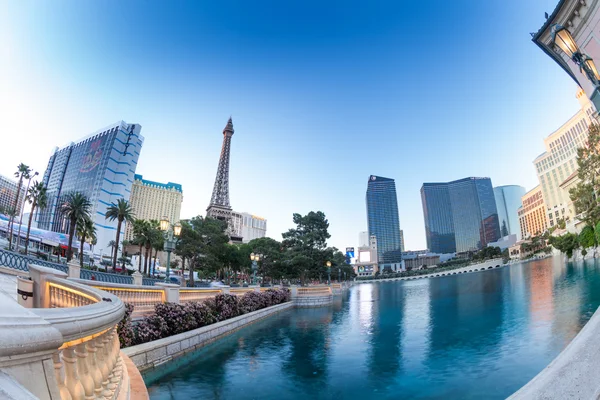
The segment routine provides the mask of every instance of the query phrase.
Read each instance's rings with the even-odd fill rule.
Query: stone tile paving
[[[0,273],[0,291],[5,292],[8,296],[16,301],[17,299],[17,295],[16,291],[17,285],[17,277],[13,275],[4,274]]]

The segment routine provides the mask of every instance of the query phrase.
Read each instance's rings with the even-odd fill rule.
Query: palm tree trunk
[[[37,204],[35,198],[32,203],[32,205],[28,223],[27,234],[26,232],[25,249],[25,255],[29,254],[28,253],[28,248],[30,233],[31,226],[35,208]]]
[[[145,250],[144,269],[144,273],[147,274],[148,274],[149,270],[149,253],[150,249],[149,246],[146,246]]]
[[[76,219],[72,218],[70,222],[69,237],[67,253],[67,262],[71,261],[73,252],[72,253],[72,248],[73,238],[75,233]]]
[[[153,268],[156,268],[156,261],[158,250],[159,249],[155,249],[154,260]]]
[[[83,253],[83,249],[84,245],[85,237],[83,234],[80,240],[80,267],[83,268],[83,259],[84,261]]]
[[[116,239],[115,244],[116,242],[113,258],[113,273],[116,269],[117,259],[118,248],[119,246],[120,232],[122,221],[121,217],[120,219],[119,217],[117,228]]]
[[[194,257],[189,260],[189,268],[188,266],[189,271],[190,283],[191,287],[193,287],[195,286],[193,270],[194,261]]]
[[[140,244],[139,247],[139,255],[138,270],[141,274],[142,270],[142,254],[143,244]]]
[[[19,201],[20,193],[20,192],[22,185],[23,174],[22,173],[18,182],[17,191],[15,199],[15,203],[14,208],[11,213],[11,215],[9,221],[10,230],[9,239],[9,250],[12,250],[12,239],[13,235],[14,219],[15,219]]]

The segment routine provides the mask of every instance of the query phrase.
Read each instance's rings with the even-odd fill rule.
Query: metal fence
[[[115,283],[126,284],[133,284],[133,279],[130,275],[115,274],[89,270],[85,269],[80,269],[80,279],[95,280],[101,282]]]
[[[154,286],[156,282],[157,283],[163,283],[166,281],[159,279],[148,278],[144,277],[142,280],[142,284],[145,286]]]
[[[33,264],[56,269],[64,272],[68,274],[68,268],[66,265],[45,261],[37,258],[3,250],[0,249],[0,266],[3,266],[23,271],[29,271],[29,263]]]

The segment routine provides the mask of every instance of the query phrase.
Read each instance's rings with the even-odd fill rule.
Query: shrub
[[[288,288],[281,289],[269,289],[264,292],[249,292],[240,297],[226,294],[220,294],[203,302],[189,302],[184,304],[168,303],[162,303],[155,306],[155,313],[151,316],[145,318],[133,325],[131,321],[132,305],[126,303],[126,313],[123,319],[118,325],[119,339],[122,347],[144,343],[192,330],[208,325],[267,307],[290,301],[291,293]]]

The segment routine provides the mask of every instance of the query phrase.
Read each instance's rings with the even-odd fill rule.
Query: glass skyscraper
[[[500,231],[502,237],[513,234],[517,235],[517,240],[521,240],[521,236],[518,213],[518,209],[522,206],[522,202],[521,198],[526,194],[526,190],[524,187],[516,185],[506,185],[493,188],[498,214]]]
[[[108,246],[109,241],[115,238],[117,221],[108,221],[104,217],[107,207],[121,198],[129,200],[137,162],[144,139],[140,134],[141,128],[140,124],[130,124],[120,121],[96,132],[78,141],[60,149],[56,149],[50,158],[43,179],[48,191],[48,207],[38,213],[37,220],[39,228],[67,234],[68,224],[60,210],[65,196],[71,192],[82,192],[92,203],[92,216],[97,232],[97,244],[94,248],[94,253],[110,255],[111,250]]]
[[[401,262],[401,247],[400,228],[397,199],[395,182],[393,179],[371,175],[369,178],[366,196],[367,215],[369,236],[374,235],[377,239],[377,251],[379,264],[393,263],[397,263]]]
[[[472,177],[446,183],[424,183],[421,189],[421,194],[428,248],[434,253],[445,253],[473,251],[486,247],[488,243],[496,241],[500,238],[500,230],[494,193],[490,178],[476,178]]]

